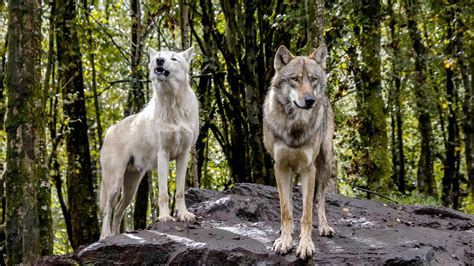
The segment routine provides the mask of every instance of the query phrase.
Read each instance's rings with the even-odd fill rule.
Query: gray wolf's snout
[[[307,107],[309,107],[313,106],[313,105],[315,102],[316,101],[315,96],[305,96],[304,99]]]
[[[163,66],[165,61],[165,59],[160,57],[161,58],[157,58],[156,61],[157,66]]]

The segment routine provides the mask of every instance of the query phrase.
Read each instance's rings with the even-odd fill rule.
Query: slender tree
[[[444,175],[442,181],[443,203],[448,206],[451,206],[456,209],[459,208],[460,179],[459,174],[459,167],[457,166],[460,154],[456,149],[459,145],[460,140],[457,113],[457,94],[454,81],[455,77],[453,66],[448,62],[454,59],[455,55],[455,44],[454,40],[455,34],[455,28],[456,10],[454,6],[458,2],[455,0],[450,0],[448,4],[445,16],[447,27],[446,36],[446,40],[449,40],[446,47],[446,59],[447,65],[445,62],[446,80],[446,95],[448,103],[448,119],[447,123],[448,137],[445,146],[446,146],[444,166]]]
[[[7,221],[6,229],[7,241],[7,264],[14,265],[22,263],[29,264],[38,256],[52,253],[51,217],[50,208],[50,190],[48,173],[45,161],[45,134],[44,101],[40,83],[41,77],[40,67],[41,63],[41,1],[26,0],[24,1],[9,1],[8,8],[9,17],[8,22],[8,54],[6,82],[8,104],[5,125],[7,136],[7,164],[5,176],[7,205],[6,213]]]
[[[456,40],[456,47],[462,79],[462,83],[464,88],[464,97],[462,106],[463,112],[463,127],[465,152],[466,172],[469,184],[468,187],[468,191],[471,195],[472,200],[474,201],[474,89],[474,58],[471,56],[473,51],[472,45],[469,45],[469,40],[466,40],[465,34],[473,22],[470,20],[473,8],[470,1],[462,1],[461,10],[466,10],[467,17],[458,19],[457,21]]]
[[[131,64],[131,73],[132,87],[130,95],[132,99],[129,100],[128,113],[132,114],[137,113],[142,109],[145,103],[144,90],[143,84],[144,76],[142,69],[142,49],[143,51],[142,28],[141,1],[139,0],[131,0],[131,17],[132,21],[131,36],[131,56],[130,60]],[[146,222],[147,218],[149,185],[148,179],[152,176],[146,173],[139,185],[136,196],[133,216],[135,229],[142,229],[146,228]]]
[[[362,143],[362,156],[360,164],[361,175],[367,178],[367,183],[369,188],[380,192],[389,192],[393,183],[390,177],[390,166],[388,156],[388,144],[385,107],[382,95],[381,76],[381,57],[380,53],[381,45],[381,20],[382,12],[380,0],[363,0],[361,1],[355,1],[356,13],[358,19],[355,32],[358,40],[362,61],[358,66],[357,99],[357,110],[361,125],[359,129]]]
[[[390,31],[391,43],[390,43],[392,58],[391,58],[393,73],[393,79],[392,83],[393,87],[393,92],[390,97],[392,129],[392,162],[393,167],[392,174],[392,180],[398,185],[398,192],[405,193],[406,189],[405,170],[405,155],[404,151],[403,128],[402,112],[401,77],[403,68],[402,67],[401,58],[402,58],[400,41],[401,37],[400,31],[401,27],[398,21],[398,16],[394,14],[393,9],[392,0],[387,3],[389,7],[390,21],[389,27]]]
[[[433,102],[430,98],[430,87],[426,85],[426,49],[422,41],[420,31],[418,30],[417,19],[420,8],[417,0],[406,0],[407,23],[409,34],[413,44],[415,63],[413,77],[413,86],[418,116],[419,126],[419,130],[421,138],[421,149],[418,164],[417,178],[418,190],[423,193],[436,196],[436,189],[433,171],[433,154],[432,147],[433,137],[430,112],[432,108],[431,103]]]
[[[85,105],[84,84],[81,55],[77,33],[76,0],[59,1],[55,0],[56,18],[56,43],[60,77],[60,84],[62,93],[64,114],[67,125],[66,141],[67,159],[67,191],[69,212],[71,217],[72,235],[71,245],[75,249],[81,245],[96,241],[99,237],[96,198],[94,190],[94,179],[91,164],[88,135],[88,129]]]

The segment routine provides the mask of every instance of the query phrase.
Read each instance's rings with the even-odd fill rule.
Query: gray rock
[[[237,184],[231,189],[224,192],[217,192],[208,190],[190,189],[186,194],[189,210],[198,216],[198,220],[193,223],[170,222],[166,223],[154,223],[145,230],[128,232],[105,239],[83,248],[76,253],[75,259],[82,264],[109,264],[113,263],[136,264],[228,265],[241,264],[345,264],[387,264],[391,265],[464,264],[474,263],[474,217],[451,209],[426,206],[405,206],[351,198],[339,195],[327,194],[326,199],[328,221],[338,233],[332,238],[318,237],[317,212],[313,218],[313,238],[316,248],[316,253],[310,261],[301,261],[295,255],[299,232],[299,220],[301,216],[301,195],[299,186],[293,189],[295,232],[295,247],[289,254],[282,256],[273,253],[271,249],[273,242],[279,235],[279,209],[278,194],[275,187],[252,184]]]

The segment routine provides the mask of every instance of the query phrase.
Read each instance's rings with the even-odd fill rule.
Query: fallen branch
[[[379,193],[378,192],[363,188],[359,187],[357,187],[353,188],[367,193],[374,194],[390,201],[396,204],[400,204],[398,202],[390,198],[389,197]]]

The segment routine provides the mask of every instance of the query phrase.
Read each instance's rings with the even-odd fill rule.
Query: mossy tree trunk
[[[44,102],[40,81],[41,77],[41,2],[33,0],[18,1],[10,0],[8,6],[9,19],[8,24],[8,55],[6,79],[7,97],[8,101],[5,125],[7,136],[7,167],[5,175],[7,209],[6,207],[7,264],[14,265],[22,263],[29,264],[40,255],[47,255],[52,253],[52,245],[50,184],[45,159],[45,133]]]
[[[402,85],[402,73],[404,69],[401,60],[402,56],[400,46],[401,36],[400,31],[404,28],[399,21],[398,16],[394,14],[394,9],[392,1],[388,1],[390,21],[389,25],[391,42],[390,43],[391,51],[394,55],[390,58],[393,71],[393,79],[391,83],[393,93],[390,94],[389,98],[392,128],[392,141],[391,145],[392,151],[392,165],[393,169],[392,174],[392,180],[396,185],[397,183],[398,191],[403,194],[406,192],[405,167],[405,160],[403,133],[402,104],[403,104]]]
[[[413,43],[413,47],[415,54],[415,70],[413,74],[413,86],[418,115],[419,127],[421,139],[421,149],[418,164],[417,176],[418,190],[423,193],[430,195],[436,196],[436,189],[433,171],[433,162],[434,158],[432,145],[433,137],[430,112],[434,109],[432,105],[434,101],[431,97],[429,86],[425,86],[426,82],[425,72],[426,64],[425,60],[426,56],[426,49],[421,38],[421,34],[418,29],[417,20],[417,11],[419,11],[418,2],[413,0],[407,0],[405,6],[406,6],[408,23],[407,24],[410,37]]]
[[[458,100],[455,83],[456,76],[452,64],[445,64],[446,78],[446,95],[448,103],[448,116],[447,123],[448,136],[445,145],[446,149],[445,153],[444,170],[444,175],[442,179],[442,197],[443,203],[447,206],[451,206],[455,209],[460,208],[460,180],[459,171],[460,151],[456,148],[460,146],[460,135],[458,123]],[[446,62],[448,62],[456,57],[455,52],[455,43],[454,39],[455,35],[455,22],[458,18],[456,13],[457,11],[455,7],[458,1],[456,0],[449,0],[445,15],[445,19],[447,27],[445,40],[449,40],[446,47]]]
[[[141,61],[142,59],[142,31],[141,4],[141,0],[131,0],[131,17],[132,21],[131,36],[132,45],[131,46],[131,56],[130,60],[131,64],[132,82],[132,88],[129,101],[128,112],[131,114],[140,112],[145,104],[144,90],[143,83],[144,78]],[[134,229],[143,229],[146,227],[146,223],[148,204],[149,183],[148,180],[149,176],[146,173],[139,185],[135,200],[135,206],[133,215]]]
[[[85,105],[83,74],[81,56],[77,34],[76,1],[72,0],[62,1],[57,0],[55,4],[56,16],[56,43],[60,77],[60,85],[62,89],[63,105],[65,120],[67,124],[66,145],[68,161],[67,174],[67,189],[69,213],[71,218],[72,232],[71,246],[75,249],[81,245],[90,243],[98,240],[99,236],[97,213],[96,197],[93,184],[95,179],[92,172],[88,135],[88,129]]]
[[[388,193],[394,184],[390,177],[390,164],[388,156],[388,143],[386,119],[386,114],[382,92],[381,79],[381,57],[380,53],[381,47],[381,19],[382,13],[380,0],[364,0],[355,2],[357,16],[359,20],[355,30],[359,45],[362,62],[358,67],[359,72],[357,82],[357,109],[360,121],[359,132],[362,146],[361,151],[362,157],[359,162],[360,168],[360,175],[366,178],[368,187],[373,190],[384,193]]]

